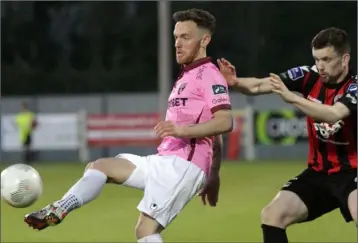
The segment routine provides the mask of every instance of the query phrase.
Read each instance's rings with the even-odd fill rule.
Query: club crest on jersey
[[[178,95],[184,90],[187,84],[188,83],[184,83],[182,84],[181,84],[178,90]]]
[[[351,83],[353,84],[350,84],[348,88],[348,92],[353,94],[357,94],[358,88],[358,87],[356,83]]]
[[[215,95],[222,94],[226,94],[227,92],[227,88],[223,85],[212,85],[213,94]]]
[[[301,67],[296,67],[291,69],[287,72],[288,74],[290,79],[294,81],[304,77],[304,73]]]

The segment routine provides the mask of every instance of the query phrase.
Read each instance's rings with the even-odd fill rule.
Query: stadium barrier
[[[83,110],[76,113],[41,113],[37,114],[38,126],[33,135],[33,149],[38,151],[45,150],[76,150],[81,161],[85,162],[90,161],[89,150],[94,147],[142,146],[157,146],[161,140],[156,137],[153,128],[160,119],[159,114],[155,113],[115,114],[90,114]],[[249,107],[241,110],[234,110],[234,129],[227,137],[226,149],[227,159],[236,160],[240,157],[242,146],[244,150],[244,158],[252,161],[255,157],[254,145],[255,141],[252,124],[253,124],[253,110]],[[22,147],[20,143],[19,136],[16,126],[14,114],[10,114],[1,116],[1,149],[5,152],[12,152],[21,151]]]

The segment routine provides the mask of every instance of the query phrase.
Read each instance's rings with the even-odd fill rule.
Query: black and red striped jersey
[[[279,75],[289,90],[301,93],[304,97],[310,101],[328,105],[332,105],[337,102],[344,104],[350,111],[350,115],[334,124],[330,124],[307,117],[307,125],[309,141],[309,147],[308,166],[314,170],[324,172],[328,174],[351,170],[357,168],[357,75],[351,70],[342,82],[334,84],[323,84],[315,66],[300,66],[284,72]]]

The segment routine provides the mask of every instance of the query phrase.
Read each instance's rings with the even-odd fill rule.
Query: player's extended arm
[[[217,60],[218,65],[221,73],[230,87],[244,94],[249,95],[257,95],[271,93],[271,86],[268,78],[253,78],[255,77],[243,78],[237,77],[236,70],[235,66],[225,59],[222,58]]]
[[[214,141],[213,144],[213,161],[211,167],[211,172],[219,172],[220,170],[222,158],[223,144],[223,140],[222,135],[217,135],[219,136],[216,136]]]
[[[270,84],[268,76],[267,78],[243,78],[237,77],[234,81],[232,87],[236,90],[244,94],[249,95],[258,95],[271,93],[272,87]]]
[[[184,137],[191,138],[201,138],[214,136],[226,133],[232,131],[233,125],[233,118],[230,110],[223,109],[215,112],[212,119],[206,122],[197,124],[190,125],[183,128]]]
[[[292,104],[308,116],[316,120],[317,120],[331,124],[333,124],[338,121],[346,117],[350,114],[350,112],[346,105],[340,102],[335,103],[333,106],[316,103],[308,100],[297,95],[295,95],[295,99],[293,100]]]

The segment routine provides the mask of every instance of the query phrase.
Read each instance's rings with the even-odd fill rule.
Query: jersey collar
[[[182,67],[182,70],[185,72],[189,71],[198,67],[207,63],[209,63],[213,60],[212,59],[211,57],[204,57],[206,58],[202,58],[195,61]]]

